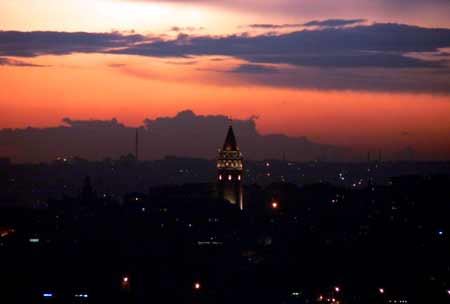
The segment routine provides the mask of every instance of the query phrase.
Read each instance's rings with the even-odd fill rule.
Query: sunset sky
[[[450,2],[446,0],[220,0],[155,0],[0,0],[0,128],[50,127],[60,125],[64,116],[79,120],[116,118],[125,125],[138,126],[143,124],[144,119],[175,115],[182,110],[191,109],[198,115],[221,114],[237,119],[256,117],[257,130],[264,134],[280,133],[292,136],[304,136],[315,142],[351,148],[354,156],[380,149],[391,155],[408,148],[414,149],[420,159],[450,159]]]

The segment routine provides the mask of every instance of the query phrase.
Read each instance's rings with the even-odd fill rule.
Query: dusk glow
[[[450,154],[450,103],[449,93],[450,7],[445,0],[409,1],[405,11],[399,1],[312,1],[308,0],[254,1],[170,1],[92,0],[38,1],[1,1],[0,6],[0,128],[52,127],[60,125],[61,119],[67,117],[79,120],[116,118],[126,126],[140,126],[144,119],[171,116],[188,109],[202,115],[225,115],[234,119],[257,117],[256,128],[262,134],[284,134],[295,137],[304,137],[316,143],[336,146],[348,150],[341,159],[362,161],[368,150],[382,150],[386,159],[400,159],[408,151],[413,151],[415,159],[445,160]],[[31,160],[13,156],[19,148],[16,144],[0,148],[0,155],[11,156],[18,162]],[[421,37],[411,41],[408,37]]]
[[[450,295],[450,220],[450,0],[0,0],[0,235],[1,285],[0,303],[79,303],[294,304],[370,304],[447,303]]]

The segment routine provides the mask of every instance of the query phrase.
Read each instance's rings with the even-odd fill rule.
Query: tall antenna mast
[[[139,154],[138,156],[139,148],[139,141],[138,130],[140,129],[136,128],[135,141],[135,156],[136,160],[140,159],[138,158]]]

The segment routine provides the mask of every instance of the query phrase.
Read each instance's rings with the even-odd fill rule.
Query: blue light
[[[444,235],[444,231],[440,230],[438,231],[438,235],[440,235],[440,236]]]
[[[45,298],[49,298],[53,297],[53,293],[43,293],[43,297]]]

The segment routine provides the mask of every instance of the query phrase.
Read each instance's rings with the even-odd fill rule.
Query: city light
[[[275,209],[277,209],[279,206],[277,202],[273,202],[272,204],[272,208]]]
[[[338,292],[336,293],[340,292],[340,289],[337,285],[335,288],[335,292]]]
[[[384,288],[379,288],[379,292],[380,294],[384,294],[385,292]]]
[[[54,296],[53,293],[43,293],[43,297],[46,298],[52,298]]]
[[[201,284],[198,282],[197,281],[194,285],[194,289],[196,290],[200,290],[201,288]]]
[[[122,279],[121,284],[121,288],[125,290],[128,290],[130,287],[130,278],[128,276],[124,276]]]

